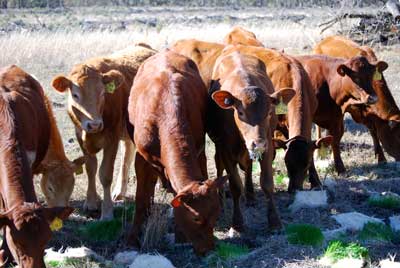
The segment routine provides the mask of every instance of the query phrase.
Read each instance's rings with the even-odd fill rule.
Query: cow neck
[[[47,112],[49,117],[50,125],[50,137],[49,146],[45,157],[43,161],[42,160],[42,165],[60,164],[64,162],[69,161],[68,160],[65,154],[64,148],[61,136],[58,129],[57,125],[51,106],[47,97],[45,95],[45,103]]]
[[[1,189],[0,189],[3,200],[5,203],[5,209],[9,209],[24,202],[38,202],[34,191],[33,178],[27,157],[21,143],[17,139],[17,124],[11,111],[11,107],[6,103],[4,99],[0,97],[0,116],[2,120],[0,122],[0,169]]]
[[[166,136],[162,135],[160,141],[162,145],[161,148],[161,160],[165,168],[167,176],[175,192],[178,193],[189,185],[197,181],[201,181],[202,177],[201,171],[197,159],[197,154],[193,142],[187,140],[187,135],[175,135],[172,133]]]
[[[162,114],[159,118],[159,131],[161,151],[161,161],[165,168],[166,174],[175,192],[178,193],[187,186],[202,179],[202,174],[198,163],[196,146],[188,118],[181,89],[170,80],[169,89],[162,98],[164,102]],[[197,107],[191,107],[193,110]]]
[[[306,80],[309,76],[304,72],[303,77],[300,63],[297,63],[292,61],[290,65],[291,66],[292,82],[292,86],[296,93],[292,100],[289,102],[288,107],[290,111],[288,115],[289,131],[289,139],[297,136],[301,136],[309,140],[311,139],[311,123],[312,115],[311,109],[316,109],[316,99],[312,100],[313,96],[308,89],[312,88],[311,82]]]

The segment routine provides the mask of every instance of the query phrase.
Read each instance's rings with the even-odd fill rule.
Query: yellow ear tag
[[[379,81],[382,80],[382,74],[377,70],[375,70],[375,72],[373,76],[373,80],[375,81]]]
[[[106,92],[112,94],[113,94],[116,88],[115,82],[113,81],[106,84]]]
[[[275,107],[275,113],[278,115],[283,115],[288,113],[288,109],[287,104],[284,103],[282,99],[281,97],[279,102]]]
[[[321,159],[323,159],[328,158],[329,154],[329,148],[326,146],[325,145],[323,142],[322,144],[318,150],[318,154]]]
[[[51,232],[52,231],[59,231],[63,226],[63,221],[59,218],[58,217],[54,218],[54,219],[50,225]]]
[[[77,170],[76,169],[74,173],[77,175],[79,175],[83,174],[83,166],[81,166],[83,165],[79,166]]]

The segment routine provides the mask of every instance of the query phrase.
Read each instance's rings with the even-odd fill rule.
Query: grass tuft
[[[324,240],[324,236],[320,229],[319,228],[312,225],[306,224],[290,224],[286,226],[285,230],[288,242],[292,244],[298,244],[305,245],[318,246],[322,245],[322,244]]]
[[[341,259],[348,258],[361,259],[365,259],[369,257],[369,254],[368,249],[356,243],[345,243],[341,241],[337,240],[335,240],[330,242],[325,252],[323,257],[331,260],[335,262]]]
[[[386,225],[381,223],[376,223],[370,222],[366,224],[365,224],[363,228],[359,234],[359,238],[364,241],[373,240],[385,242],[391,242],[394,238],[394,233],[390,227]]]
[[[376,197],[372,196],[368,199],[368,204],[372,206],[381,207],[379,208],[396,209],[400,209],[400,198],[396,196],[390,195],[386,196],[380,196]]]
[[[237,245],[224,242],[218,242],[216,251],[218,255],[219,256],[223,259],[225,260],[240,257],[240,256],[245,255],[249,253],[249,249],[247,246],[243,245]]]
[[[96,221],[90,222],[79,228],[78,231],[79,235],[81,235],[86,239],[91,241],[100,242],[114,241],[119,237],[122,231],[122,221],[119,219],[114,219],[109,221]]]

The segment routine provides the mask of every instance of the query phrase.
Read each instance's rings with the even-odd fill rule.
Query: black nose
[[[87,123],[87,129],[92,132],[97,132],[102,130],[103,128],[103,122],[100,120],[94,120]]]

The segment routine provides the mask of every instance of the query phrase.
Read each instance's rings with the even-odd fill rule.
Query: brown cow
[[[381,74],[380,80],[374,80],[373,86],[378,98],[377,104],[367,106],[353,105],[349,107],[347,111],[351,114],[354,120],[367,126],[373,139],[375,155],[379,162],[385,162],[386,160],[379,141],[381,142],[387,152],[397,160],[395,161],[400,161],[400,127],[397,127],[400,121],[400,111],[388,87],[383,74]],[[371,62],[377,62],[377,57],[371,48],[366,46],[360,46],[354,42],[344,37],[338,36],[332,36],[323,40],[317,44],[314,50],[315,54],[324,54],[330,56],[349,58],[359,55],[363,55]]]
[[[374,64],[369,63],[365,57],[361,56],[354,57],[348,60],[317,55],[313,56],[300,56],[296,58],[302,63],[310,78],[318,100],[318,107],[313,121],[320,126],[327,129],[333,137],[332,146],[334,156],[335,168],[340,174],[346,170],[340,155],[340,140],[344,132],[343,119],[343,115],[348,105],[357,104],[373,104],[377,101],[377,97],[372,87],[374,74],[376,70],[380,72],[384,71],[387,67],[387,62],[378,62]]]
[[[60,92],[68,92],[68,114],[75,125],[76,135],[86,159],[86,170],[89,181],[86,201],[84,207],[90,210],[97,210],[96,180],[97,164],[96,154],[103,149],[103,159],[99,171],[99,175],[104,191],[102,206],[101,219],[113,219],[113,208],[111,196],[111,186],[113,175],[114,163],[118,149],[119,140],[123,141],[121,168],[117,183],[113,192],[114,200],[123,198],[126,192],[129,168],[133,158],[134,147],[126,132],[127,108],[129,93],[135,75],[142,62],[149,57],[155,54],[154,50],[141,45],[133,46],[107,57],[93,58],[73,67],[68,77],[60,75],[54,78],[52,84],[55,89]]]
[[[202,81],[197,68],[193,61],[170,50],[166,50],[148,59],[140,68],[134,81],[129,100],[129,120],[134,127],[133,136],[137,151],[135,162],[135,167],[137,180],[136,201],[136,208],[133,227],[130,233],[129,242],[137,246],[140,230],[149,210],[151,201],[158,175],[162,178],[164,185],[169,185],[176,195],[171,203],[174,209],[175,221],[178,227],[193,245],[196,253],[201,255],[214,248],[213,229],[220,211],[217,188],[224,183],[225,178],[220,178],[216,180],[207,180],[207,173],[205,151],[205,119],[206,113],[207,91]]]
[[[295,93],[293,89],[282,89],[274,92],[274,88],[266,73],[264,62],[255,57],[243,54],[228,46],[217,60],[215,64],[212,79],[213,81],[209,93],[214,101],[219,107],[215,105],[210,112],[209,120],[211,121],[209,135],[216,145],[216,149],[222,160],[230,179],[230,187],[234,205],[232,226],[240,231],[243,227],[243,219],[239,203],[242,190],[242,184],[237,169],[237,163],[245,167],[249,167],[249,158],[259,161],[261,167],[260,184],[268,200],[268,222],[270,228],[280,228],[281,224],[279,216],[275,206],[273,195],[274,186],[272,174],[272,163],[274,152],[272,141],[272,134],[276,126],[277,120],[275,113],[275,106],[281,97],[286,104],[292,98]]]
[[[223,44],[228,45],[247,45],[251,46],[264,47],[264,45],[257,39],[255,34],[252,32],[247,30],[242,27],[238,26],[235,26],[224,38]]]
[[[11,66],[0,71],[0,191],[3,211],[0,215],[0,226],[3,230],[3,241],[0,251],[0,260],[2,267],[11,265],[14,260],[19,268],[41,268],[45,267],[43,258],[45,246],[51,237],[50,223],[57,217],[63,219],[67,218],[73,209],[68,207],[46,208],[42,207],[38,201],[34,190],[32,169],[37,168],[45,156],[48,147],[50,135],[50,122],[47,112],[43,89],[35,79],[16,66]]]

